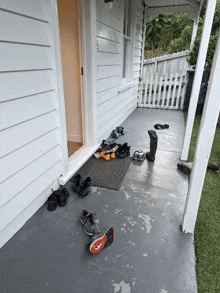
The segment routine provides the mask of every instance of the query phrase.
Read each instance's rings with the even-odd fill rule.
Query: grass
[[[214,171],[207,169],[206,175],[199,207],[195,231],[195,245],[197,261],[196,270],[198,289],[199,293],[220,293],[220,171]],[[209,162],[215,162],[220,166],[220,128],[217,126]],[[193,130],[190,147],[188,161],[193,161],[194,154],[201,117],[201,115],[196,115]],[[184,113],[185,119],[186,119],[188,113]]]

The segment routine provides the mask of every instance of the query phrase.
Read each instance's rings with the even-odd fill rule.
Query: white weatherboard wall
[[[0,3],[0,143],[0,247],[9,240],[38,209],[43,204],[51,193],[51,188],[56,189],[58,185],[58,179],[63,172],[63,158],[57,81],[53,28],[53,18],[50,0],[11,0]]]
[[[115,0],[113,4],[114,7],[112,11],[107,11],[103,0],[97,0],[96,3],[97,7],[96,12],[96,39],[97,43],[96,54],[97,73],[96,74],[97,80],[96,84],[97,98],[97,122],[98,138],[99,142],[108,137],[113,129],[121,124],[137,106],[138,87],[139,79],[141,72],[141,68],[144,26],[143,18],[144,6],[142,1],[133,1],[133,13],[131,22],[132,24],[132,31],[131,50],[132,54],[131,59],[132,60],[130,68],[130,86],[124,90],[120,90],[122,79],[122,63],[123,57],[122,53],[123,47],[123,1]]]

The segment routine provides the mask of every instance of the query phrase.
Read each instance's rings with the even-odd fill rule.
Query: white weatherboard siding
[[[133,7],[135,7],[132,17],[132,34],[131,47],[132,57],[131,55],[132,64],[130,64],[130,86],[126,89],[120,90],[122,79],[122,64],[123,54],[122,56],[123,42],[122,34],[123,26],[123,1],[117,0],[114,1],[112,11],[107,11],[103,0],[96,0],[96,39],[97,43],[96,54],[96,63],[97,67],[96,72],[96,76],[97,80],[96,85],[97,107],[97,119],[98,141],[100,142],[108,137],[113,129],[121,124],[133,111],[137,106],[138,89],[139,77],[141,73],[141,68],[144,25],[143,16],[144,7],[142,1],[137,1],[133,2]]]
[[[63,158],[57,80],[53,29],[53,17],[51,13],[51,0],[11,0],[0,4],[0,134],[0,247],[10,239],[38,209],[47,199],[51,192],[51,188],[58,188],[58,179],[63,172]]]

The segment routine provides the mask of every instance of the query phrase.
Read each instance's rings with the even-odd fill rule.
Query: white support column
[[[146,13],[146,9],[145,7],[144,16],[144,24],[143,39],[142,53],[141,60],[141,76],[143,76],[143,70],[144,60],[145,46],[145,42],[146,28],[147,18]]]
[[[194,23],[193,28],[191,42],[190,47],[190,51],[192,51],[194,44],[195,38],[197,33],[198,25],[198,19],[194,19]],[[198,17],[199,19],[199,16]]]
[[[219,34],[217,45],[214,56],[212,66],[208,89],[207,93],[200,126],[197,142],[190,181],[188,193],[185,208],[182,227],[182,231],[188,233],[193,233],[194,231],[202,190],[206,172],[207,166],[211,151],[217,122],[219,113],[220,105],[219,93],[220,91],[220,70],[219,72],[220,64],[220,36]]]
[[[188,112],[185,135],[183,145],[181,156],[180,160],[187,160],[191,137],[194,121],[195,115],[200,89],[201,82],[203,74],[204,68],[207,52],[211,31],[216,4],[216,0],[208,0],[207,5],[205,17],[200,45],[198,55],[196,67],[193,84]]]

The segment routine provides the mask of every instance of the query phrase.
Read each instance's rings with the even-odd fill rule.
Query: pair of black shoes
[[[127,143],[125,143],[122,145],[119,144],[119,148],[117,149],[115,153],[118,158],[123,159],[129,156],[130,156],[130,150],[131,146],[128,146]]]
[[[55,191],[52,190],[52,194],[48,197],[48,205],[47,207],[48,211],[52,211],[56,210],[57,206],[63,207],[64,206],[67,204],[67,198],[69,198],[69,194],[68,190],[64,187],[62,187]]]
[[[91,189],[91,185],[92,185],[90,176],[89,178],[88,176],[82,183],[82,179],[80,174],[77,174],[77,175],[71,178],[72,183],[73,181],[72,189],[73,187],[73,191],[77,192],[80,196],[84,196],[88,195]]]

